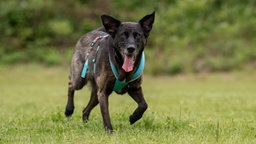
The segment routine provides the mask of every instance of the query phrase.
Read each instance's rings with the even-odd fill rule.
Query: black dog
[[[154,22],[155,12],[151,14],[147,15],[141,19],[138,23],[134,22],[122,22],[108,15],[102,15],[101,19],[104,27],[92,31],[81,37],[77,44],[72,58],[68,89],[68,99],[65,114],[67,118],[71,116],[74,110],[74,91],[83,88],[83,86],[89,82],[91,89],[91,96],[88,104],[83,111],[83,120],[88,122],[89,115],[92,109],[99,103],[103,119],[104,128],[108,131],[112,132],[112,125],[111,125],[108,107],[108,96],[114,91],[119,94],[123,94],[127,92],[137,103],[138,107],[129,118],[131,125],[141,118],[147,108],[147,104],[144,98],[141,86],[142,77],[141,76],[144,66],[144,48],[145,46]]]

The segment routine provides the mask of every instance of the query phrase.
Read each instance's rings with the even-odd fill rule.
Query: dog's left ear
[[[152,29],[155,17],[155,10],[153,13],[145,16],[139,21],[139,23],[143,29],[146,39],[148,37],[151,30]]]
[[[110,16],[106,15],[102,15],[101,17],[102,23],[104,27],[105,28],[107,33],[109,34],[114,38],[117,31],[121,23],[120,21]]]

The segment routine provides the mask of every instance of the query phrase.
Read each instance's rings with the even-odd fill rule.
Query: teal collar
[[[145,61],[145,55],[143,51],[142,54],[142,55],[139,66],[136,71],[132,76],[130,81],[127,82],[125,81],[122,82],[118,80],[118,72],[115,66],[112,62],[110,57],[109,56],[109,60],[111,67],[112,71],[116,79],[113,90],[116,92],[118,92],[122,90],[126,85],[135,80],[139,78],[142,74],[144,69]]]

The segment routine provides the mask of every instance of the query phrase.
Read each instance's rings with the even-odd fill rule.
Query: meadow
[[[49,144],[64,143],[116,143],[120,144],[125,143],[140,144],[145,143],[149,144],[160,143],[250,143],[256,143],[256,87],[255,89],[256,75],[254,71],[225,73],[203,74],[183,74],[170,77],[168,76],[162,76],[154,77],[145,75],[143,84],[144,94],[149,106],[142,119],[133,125],[129,125],[129,116],[137,106],[135,102],[127,95],[120,96],[113,93],[110,97],[110,111],[112,123],[115,130],[113,134],[109,134],[104,131],[100,111],[98,106],[92,111],[89,123],[83,123],[81,117],[83,107],[88,103],[89,93],[88,87],[76,92],[75,97],[75,111],[71,120],[66,120],[64,116],[64,111],[67,98],[67,88],[69,68],[63,66],[49,67],[30,64],[26,65],[0,66],[0,143],[45,143]]]

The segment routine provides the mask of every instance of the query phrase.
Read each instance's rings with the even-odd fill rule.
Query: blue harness
[[[128,81],[119,81],[118,78],[118,72],[115,66],[112,62],[109,55],[109,60],[112,71],[116,79],[113,90],[114,91],[118,93],[119,92],[126,86],[131,82],[139,78],[142,74],[144,69],[145,61],[145,55],[143,51],[139,66],[136,71],[132,76],[130,80]],[[82,79],[83,78],[86,78],[86,74],[88,70],[89,65],[88,67],[89,62],[87,57],[83,67],[81,74]],[[103,36],[101,36],[97,37],[93,40],[91,44],[91,48],[93,48],[93,47],[98,40],[109,36],[107,35]],[[96,62],[95,57],[92,61],[94,64],[94,72],[95,74],[96,66]],[[100,48],[100,46],[98,46],[96,52],[97,53]],[[88,57],[90,55],[89,51],[86,55]]]

